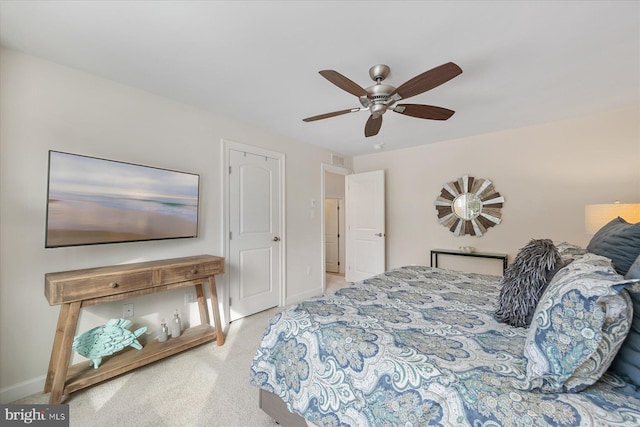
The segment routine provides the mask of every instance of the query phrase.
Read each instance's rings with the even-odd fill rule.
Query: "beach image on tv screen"
[[[49,185],[48,190],[46,247],[51,247],[188,237],[195,237],[197,233],[199,175],[89,157],[66,153],[51,151],[49,161]]]

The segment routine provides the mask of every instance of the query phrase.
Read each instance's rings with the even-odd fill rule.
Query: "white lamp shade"
[[[631,204],[614,203],[610,204],[603,204],[587,205],[585,208],[585,228],[587,234],[593,235],[602,227],[615,218],[620,217],[632,224],[640,222],[640,204]]]

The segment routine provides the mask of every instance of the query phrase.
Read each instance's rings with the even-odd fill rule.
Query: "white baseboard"
[[[26,397],[43,391],[46,378],[46,374],[27,381],[22,382],[0,390],[0,404],[7,404]]]

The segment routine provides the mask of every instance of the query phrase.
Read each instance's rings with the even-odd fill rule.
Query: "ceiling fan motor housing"
[[[370,100],[372,101],[370,105],[365,105],[370,111],[372,115],[376,118],[384,113],[387,109],[390,106],[396,101],[394,100],[389,101],[389,96],[396,88],[392,86],[379,83],[369,87],[366,90],[369,95]]]
[[[384,104],[373,104],[369,109],[373,117],[376,118],[380,117],[387,110],[387,106]]]

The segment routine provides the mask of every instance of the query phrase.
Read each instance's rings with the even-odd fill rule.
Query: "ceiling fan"
[[[362,107],[347,109],[314,116],[303,119],[303,121],[308,122],[319,120],[355,112],[367,110],[371,113],[364,130],[365,138],[378,134],[382,124],[382,116],[388,109],[401,114],[418,118],[436,120],[448,120],[455,112],[442,107],[418,104],[398,104],[394,106],[396,102],[425,92],[443,84],[462,73],[462,69],[453,62],[449,62],[424,72],[396,88],[382,83],[389,74],[390,70],[389,66],[382,64],[375,65],[369,69],[369,76],[377,83],[365,89],[338,72],[333,70],[323,70],[319,72],[322,76],[338,87],[358,97]]]

